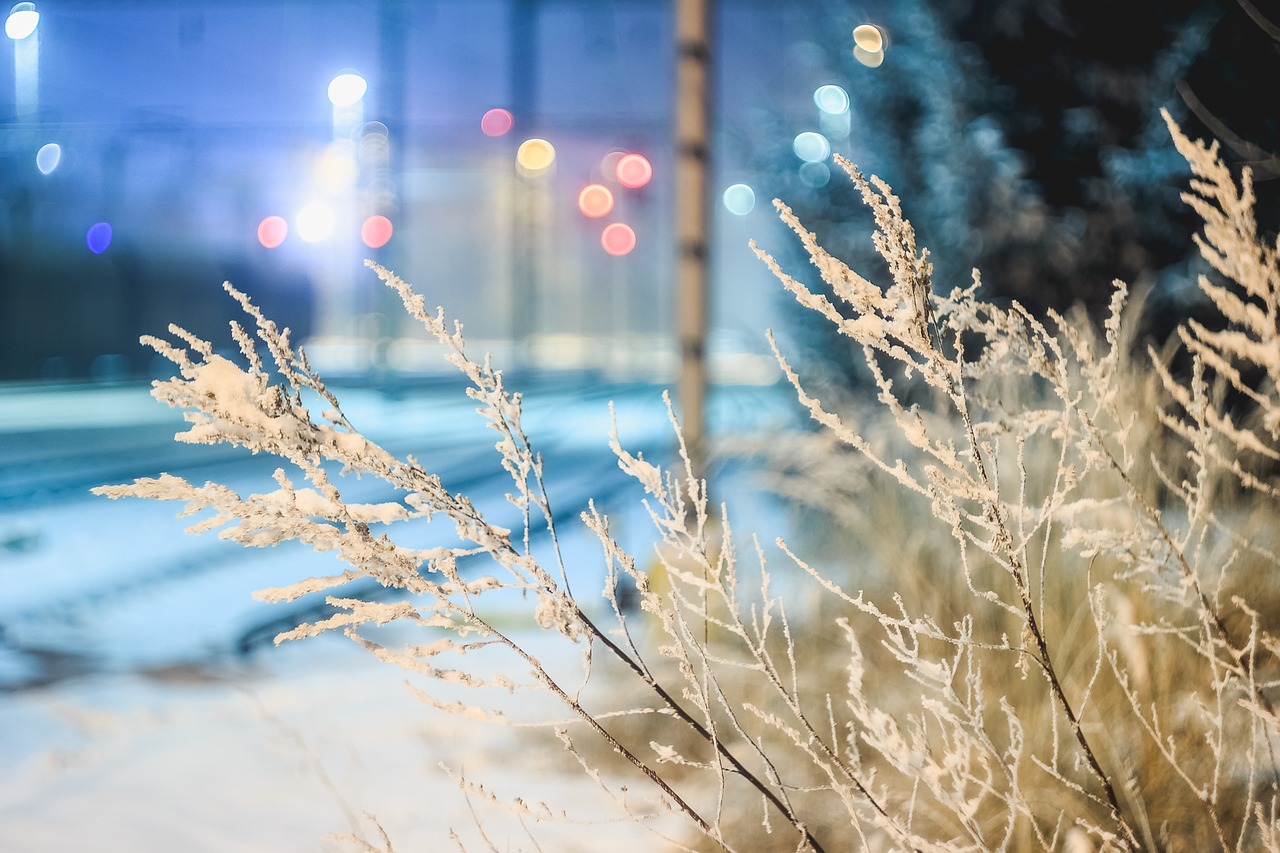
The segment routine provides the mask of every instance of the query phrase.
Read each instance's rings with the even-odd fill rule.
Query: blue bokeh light
[[[850,99],[848,94],[841,86],[831,84],[821,86],[815,90],[813,98],[816,106],[824,113],[835,115],[848,112],[850,104]]]
[[[722,201],[726,209],[734,215],[743,216],[749,213],[754,208],[755,196],[753,189],[745,184],[737,183],[728,187],[723,193]]]
[[[111,225],[105,222],[97,222],[86,231],[86,243],[91,252],[98,254],[104,253],[110,245],[113,235]]]
[[[816,189],[823,187],[830,181],[830,170],[824,162],[810,162],[803,163],[799,170],[799,175],[802,182],[809,187]]]
[[[793,142],[793,152],[801,159],[807,162],[821,162],[827,159],[831,153],[831,147],[829,141],[821,134],[810,130],[797,135]]]
[[[60,146],[56,143],[47,143],[40,148],[37,153],[35,158],[37,167],[40,172],[45,175],[51,174],[57,167],[61,159],[62,151]]]

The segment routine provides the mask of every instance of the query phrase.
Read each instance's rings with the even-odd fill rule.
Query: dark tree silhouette
[[[1080,304],[1095,315],[1105,308],[1115,277],[1152,291],[1142,335],[1160,339],[1200,303],[1194,275],[1201,267],[1189,238],[1196,224],[1179,198],[1187,170],[1174,151],[1158,109],[1165,106],[1191,136],[1221,139],[1228,164],[1253,167],[1259,199],[1258,216],[1263,233],[1274,233],[1279,223],[1280,121],[1268,83],[1280,77],[1280,13],[1265,14],[1247,0],[1134,0],[1121,6],[1046,0],[919,0],[883,5],[877,18],[891,39],[881,67],[863,67],[851,56],[850,26],[862,22],[859,8],[847,2],[826,3],[826,34],[817,41],[831,76],[847,81],[856,120],[847,148],[856,163],[890,181],[934,258],[938,290],[968,283],[971,268],[980,268],[988,295],[1018,300],[1036,312]],[[778,191],[830,248],[861,268],[876,270],[859,204],[841,175],[816,190],[802,182],[788,150],[776,156]],[[845,377],[842,343],[798,333],[826,372]]]

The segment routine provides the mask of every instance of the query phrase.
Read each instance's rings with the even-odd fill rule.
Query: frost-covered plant
[[[390,271],[370,265],[442,344],[496,437],[524,530],[501,529],[412,458],[398,459],[361,435],[283,331],[228,285],[256,325],[256,338],[233,323],[244,364],[216,355],[211,344],[171,326],[182,345],[143,339],[178,365],[180,376],[154,385],[157,399],[189,411],[183,441],[231,443],[286,459],[307,484],[278,469],[274,491],[245,497],[219,484],[194,485],[172,475],[97,489],[100,494],[184,501],[186,514],[213,511],[191,528],[257,547],[294,539],[340,555],[348,570],[258,594],[277,602],[328,589],[335,615],[281,634],[279,641],[338,630],[384,659],[451,688],[536,686],[560,701],[573,720],[554,729],[587,774],[643,825],[628,780],[646,779],[658,801],[689,825],[678,846],[723,850],[1280,849],[1280,723],[1275,710],[1278,615],[1273,521],[1280,433],[1277,249],[1257,235],[1249,174],[1237,186],[1212,147],[1187,140],[1167,114],[1171,135],[1195,176],[1185,198],[1205,222],[1197,244],[1220,278],[1200,283],[1222,315],[1222,329],[1189,322],[1178,332],[1192,364],[1184,375],[1155,349],[1135,358],[1126,336],[1128,288],[1116,281],[1109,317],[1097,331],[1078,318],[982,301],[977,271],[968,286],[936,293],[930,263],[890,187],[838,159],[876,218],[875,244],[892,278],[880,287],[829,255],[784,204],[777,204],[841,306],[816,293],[755,248],[790,293],[860,347],[875,385],[874,398],[840,412],[808,392],[775,342],[777,360],[822,433],[790,440],[804,495],[874,532],[825,569],[779,538],[787,574],[810,583],[816,598],[771,578],[764,546],[734,534],[728,506],[714,511],[686,455],[669,471],[611,441],[620,468],[644,487],[659,546],[651,563],[624,552],[593,503],[579,517],[602,546],[608,622],[571,590],[556,548],[548,566],[532,547],[541,525],[558,541],[540,459],[520,426],[521,396],[507,392],[500,371],[468,357],[461,332]],[[490,615],[488,601],[514,589],[528,597],[528,620],[582,651],[582,680],[571,685]],[[382,478],[401,496],[381,505],[346,503],[330,470]],[[393,533],[436,516],[451,522],[459,544],[423,550],[398,543]],[[484,720],[504,719],[493,707],[418,688],[430,706]],[[342,597],[340,587],[361,576],[403,593],[391,602]],[[368,629],[391,621],[419,628],[423,642],[386,646]],[[485,676],[462,656],[505,649],[516,666]],[[621,579],[635,586],[641,610],[631,614],[618,600]],[[495,567],[485,576],[459,565],[479,555]],[[525,815],[548,817],[551,809],[520,802]]]
[[[926,689],[918,699],[899,687],[860,687],[853,694],[889,693],[879,705],[860,698],[849,703],[859,740],[875,752],[881,781],[894,774],[919,827],[928,823],[976,848],[1061,845],[1067,833],[1084,831],[1094,844],[1126,848],[1251,849],[1270,837],[1276,791],[1274,689],[1275,551],[1258,520],[1274,516],[1275,505],[1242,497],[1228,480],[1275,497],[1265,472],[1274,459],[1275,374],[1267,366],[1280,352],[1276,313],[1276,252],[1257,238],[1248,174],[1237,190],[1215,151],[1185,139],[1166,115],[1174,140],[1197,176],[1185,198],[1205,220],[1201,250],[1226,282],[1201,281],[1228,327],[1218,332],[1190,322],[1179,333],[1193,357],[1190,377],[1177,378],[1155,350],[1148,350],[1159,386],[1143,383],[1123,341],[1126,287],[1117,281],[1109,317],[1098,340],[1079,322],[1050,312],[1047,324],[1015,303],[1006,309],[976,299],[978,281],[943,298],[931,294],[929,264],[889,189],[843,162],[877,216],[877,244],[894,277],[883,292],[825,253],[784,206],[779,206],[833,292],[853,310],[852,320],[762,256],[792,293],[861,346],[879,391],[879,408],[857,427],[809,395],[778,352],[801,401],[827,431],[791,449],[817,461],[799,482],[800,495],[855,518],[880,553],[866,562],[858,582],[879,588],[892,603],[845,592],[810,570],[831,592],[882,629],[876,674],[894,667]],[[891,496],[889,510],[849,500],[874,477],[831,463],[835,443],[856,449],[861,459],[927,504],[953,536],[949,553],[930,533],[908,530],[914,514]],[[1206,377],[1206,369],[1254,404],[1249,427],[1235,424]],[[904,533],[895,553],[882,542],[885,515]],[[1075,806],[1045,808],[1039,798],[1075,792]],[[861,631],[850,630],[855,672],[863,673]],[[958,572],[966,595],[948,586]]]

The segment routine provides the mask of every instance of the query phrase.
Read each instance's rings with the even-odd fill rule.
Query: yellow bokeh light
[[[517,165],[524,174],[536,174],[547,170],[554,162],[556,154],[553,146],[547,140],[538,138],[526,139],[519,147],[516,156]]]
[[[853,52],[855,59],[866,67],[875,68],[883,64],[885,56],[883,52],[869,52],[860,47],[855,45]]]
[[[855,28],[852,32],[855,44],[868,53],[880,53],[884,51],[885,41],[883,31],[877,26],[870,24],[864,24]]]
[[[355,185],[358,175],[358,168],[354,144],[347,141],[330,145],[319,157],[316,166],[316,176],[319,184],[329,190],[340,191]]]

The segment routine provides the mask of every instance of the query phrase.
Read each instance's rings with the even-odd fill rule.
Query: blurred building
[[[465,326],[469,338],[507,364],[662,372],[673,368],[671,116],[675,48],[670,3],[657,0],[384,0],[357,4],[335,0],[123,0],[47,0],[30,5],[40,17],[32,33],[0,42],[0,380],[143,377],[155,369],[137,338],[174,322],[229,345],[224,323],[236,313],[219,285],[230,279],[309,345],[318,365],[331,371],[428,370],[432,351],[363,263],[367,257],[394,269]],[[722,188],[753,183],[752,125],[764,114],[795,114],[797,131],[818,123],[812,92],[827,80],[795,58],[814,22],[791,4],[720,1],[715,37],[717,86],[714,199]],[[775,233],[767,186],[756,186],[755,205],[716,206],[712,328],[715,341],[743,339],[762,328],[775,285],[745,243]],[[651,170],[619,179],[618,160],[638,153]],[[609,191],[583,203],[578,196],[591,183]]]

